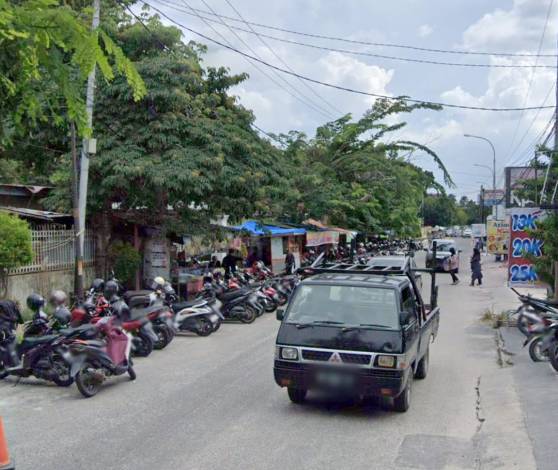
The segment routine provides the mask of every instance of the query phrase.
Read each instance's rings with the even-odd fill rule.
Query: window
[[[415,303],[414,300],[413,294],[410,288],[411,287],[407,287],[403,289],[402,294],[402,309],[403,311],[407,311],[414,310]]]
[[[348,286],[344,285],[300,285],[289,307],[287,321],[288,323],[307,324],[318,323],[362,327],[370,326],[390,329],[400,329],[396,290],[389,288]]]

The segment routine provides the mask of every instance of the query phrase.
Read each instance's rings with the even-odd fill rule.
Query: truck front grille
[[[366,354],[344,353],[339,354],[344,364],[345,363],[352,364],[366,365],[370,363],[371,356]]]
[[[319,361],[327,361],[331,358],[332,352],[311,350],[303,349],[302,352],[302,358],[306,360]]]

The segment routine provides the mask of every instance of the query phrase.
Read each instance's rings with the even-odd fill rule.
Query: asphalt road
[[[167,349],[137,362],[138,380],[131,382],[125,377],[112,378],[95,398],[83,399],[75,387],[63,389],[30,379],[22,380],[16,387],[11,379],[0,384],[0,413],[4,419],[11,451],[16,458],[17,469],[87,470],[92,469],[277,469],[442,469],[515,468],[523,470],[537,468],[511,367],[501,367],[496,360],[495,331],[478,321],[485,309],[498,309],[504,285],[504,270],[494,263],[486,263],[484,287],[469,287],[466,279],[453,287],[447,274],[439,278],[442,317],[438,339],[431,347],[429,376],[423,381],[415,381],[411,409],[402,415],[370,403],[336,403],[311,399],[303,407],[289,403],[286,392],[275,385],[272,374],[274,340],[278,325],[273,315],[266,315],[251,325],[227,324],[208,338],[191,336],[177,337]],[[470,240],[462,240],[461,277],[467,278]]]

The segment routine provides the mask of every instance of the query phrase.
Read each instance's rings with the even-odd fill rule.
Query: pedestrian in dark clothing
[[[478,281],[478,286],[482,285],[482,280],[483,276],[481,268],[481,254],[479,248],[474,248],[473,254],[471,258],[471,270],[472,274],[471,281],[471,286],[475,286],[475,281]]]
[[[228,254],[223,258],[222,265],[225,271],[225,276],[228,277],[232,274],[236,273],[237,267],[237,262],[243,259],[234,255],[234,250],[229,248]]]
[[[285,270],[287,274],[291,274],[294,272],[295,264],[295,258],[293,254],[289,250],[286,255],[285,262]]]

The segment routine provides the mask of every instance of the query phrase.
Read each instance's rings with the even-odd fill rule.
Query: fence
[[[32,231],[32,237],[33,259],[30,264],[8,270],[8,275],[12,275],[62,270],[73,269],[75,261],[74,232],[72,229],[58,229],[48,225],[35,227]],[[93,234],[90,230],[86,230],[84,250],[84,266],[93,265],[95,261],[95,239]]]

